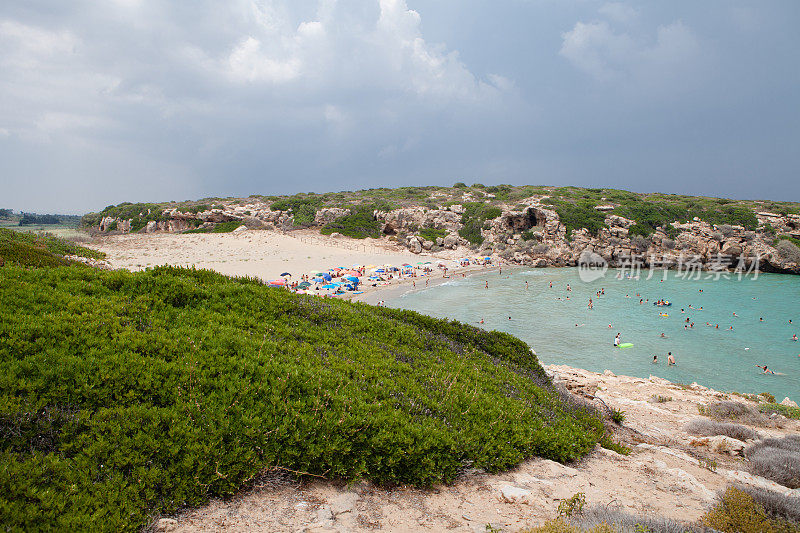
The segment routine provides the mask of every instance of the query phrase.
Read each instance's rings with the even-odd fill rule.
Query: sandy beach
[[[233,233],[213,234],[130,234],[100,237],[88,245],[107,254],[106,260],[111,268],[135,271],[162,265],[210,269],[226,275],[255,277],[267,281],[275,279],[285,272],[291,273],[294,279],[313,271],[337,267],[349,268],[355,265],[398,265],[409,263],[449,261],[462,257],[465,251],[449,250],[438,253],[413,254],[405,248],[392,245],[382,240],[367,239],[361,240],[325,237],[312,230],[286,233],[262,230],[250,230]],[[405,292],[447,282],[440,269],[433,267],[433,273],[380,282],[374,287],[366,282],[359,287],[361,294],[346,294],[341,297],[376,305],[382,299],[397,297]],[[469,275],[483,271],[491,271],[494,267],[473,265],[458,270],[450,275]]]

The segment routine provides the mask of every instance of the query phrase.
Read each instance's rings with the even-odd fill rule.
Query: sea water
[[[775,274],[722,277],[705,273],[701,275],[660,271],[653,273],[643,271],[637,276],[611,268],[601,278],[585,283],[578,268],[509,269],[453,278],[441,285],[408,293],[386,304],[438,317],[446,317],[488,329],[508,332],[527,342],[536,352],[543,364],[563,364],[599,372],[608,369],[615,373],[646,378],[655,375],[679,383],[698,383],[718,390],[748,393],[771,392],[779,402],[786,396],[800,403],[800,343],[791,340],[793,334],[800,334],[800,277]],[[614,348],[613,343],[616,333],[621,333],[621,343],[634,343],[632,348]],[[672,302],[671,308],[652,305],[658,298]],[[677,364],[668,367],[667,352],[672,352]],[[766,366],[777,374],[765,374],[756,365]],[[593,309],[588,308],[589,297],[593,299]],[[596,296],[603,288],[606,294]]]

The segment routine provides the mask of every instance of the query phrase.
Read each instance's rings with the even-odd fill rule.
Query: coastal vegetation
[[[350,213],[340,217],[322,227],[321,233],[327,235],[337,232],[345,236],[358,239],[363,239],[369,237],[378,239],[381,235],[381,226],[373,214],[376,208],[373,204],[354,206],[350,208]]]
[[[63,256],[75,256],[93,259],[103,259],[106,254],[48,235],[39,235],[13,231],[8,229],[0,228],[0,264],[15,265],[30,267],[40,267],[61,266],[74,263]]]
[[[41,268],[38,259],[29,260],[28,248],[51,254],[68,249],[48,240],[31,242],[2,233],[5,254],[13,250],[0,271],[0,432],[0,520],[7,529],[135,531],[146,525],[150,517],[208,501],[210,497],[232,494],[267,468],[346,481],[365,477],[380,483],[405,483],[423,487],[453,480],[468,467],[494,472],[514,466],[527,457],[538,456],[562,462],[578,459],[600,442],[610,442],[600,419],[591,410],[563,401],[526,344],[510,335],[404,311],[322,299],[272,289],[253,279],[233,279],[208,271],[162,267],[137,273],[68,267]]]

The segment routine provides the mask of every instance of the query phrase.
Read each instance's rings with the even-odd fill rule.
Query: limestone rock
[[[781,405],[792,407],[798,407],[798,404],[787,397],[786,397],[780,402],[780,406]]]
[[[502,500],[508,503],[529,503],[531,491],[523,488],[510,485],[505,485],[500,488]]]
[[[178,526],[177,520],[170,518],[162,518],[157,521],[153,527],[153,531],[160,533],[168,533],[176,530]]]
[[[703,437],[691,440],[691,445],[696,446],[707,446],[712,450],[718,453],[725,453],[731,455],[741,455],[746,445],[742,441],[723,435],[715,435],[717,436]]]
[[[428,240],[424,240],[421,245],[424,250],[431,250],[431,247],[432,249],[434,243],[432,241]]]

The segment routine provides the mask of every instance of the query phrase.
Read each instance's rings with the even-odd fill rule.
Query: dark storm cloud
[[[0,144],[3,206],[40,211],[86,211],[127,200],[178,200],[199,197],[335,190],[461,181],[574,184],[757,198],[799,199],[797,181],[800,107],[793,103],[798,87],[798,9],[793,2],[674,2],[656,5],[635,2],[475,1],[352,0],[300,2],[241,0],[223,3],[120,0],[105,2],[28,2],[0,7]]]

